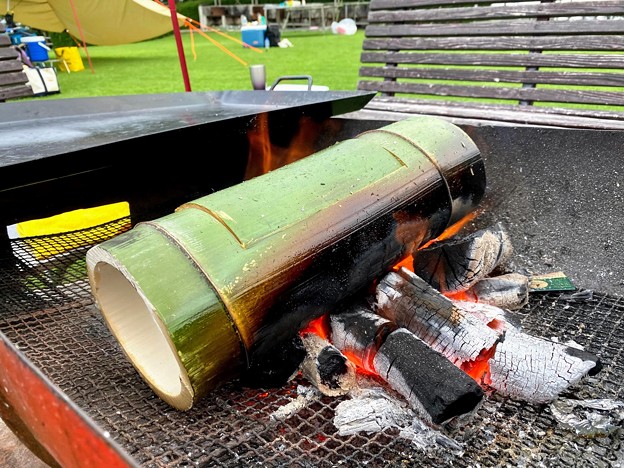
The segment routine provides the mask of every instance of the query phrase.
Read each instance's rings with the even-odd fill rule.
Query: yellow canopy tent
[[[44,31],[53,32],[62,32],[66,30],[73,36],[79,38],[85,43],[95,45],[116,45],[144,41],[171,32],[173,28],[170,9],[152,0],[8,0],[6,9],[13,14],[16,22]],[[178,14],[178,24],[183,27],[186,17]]]

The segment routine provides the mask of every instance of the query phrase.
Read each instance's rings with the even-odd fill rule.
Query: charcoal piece
[[[490,386],[500,393],[513,398],[538,404],[551,402],[571,386],[577,384],[585,375],[597,373],[602,367],[599,358],[591,354],[566,345],[526,334],[514,329],[509,329],[506,334],[506,340],[497,347],[496,354],[490,361]]]
[[[380,376],[408,400],[417,413],[428,418],[433,424],[441,424],[455,417],[472,412],[483,398],[483,391],[477,382],[439,353],[435,351],[406,329],[400,328],[390,334],[375,356],[373,365]]]
[[[365,369],[378,375],[392,388],[406,398],[416,413],[426,422],[439,425],[457,416],[472,412],[483,398],[483,391],[476,382],[442,355],[430,347],[412,333],[375,313],[365,306],[359,305],[331,316],[332,340],[336,347],[349,356],[354,355]]]
[[[304,377],[322,393],[329,396],[336,396],[345,394],[356,385],[355,367],[333,344],[314,333],[307,333],[301,336],[303,344],[306,350],[306,354],[301,367]]]
[[[360,367],[369,372],[377,373],[373,365],[374,355],[381,346],[388,335],[398,328],[396,324],[378,315],[368,306],[362,303],[352,305],[343,312],[330,315],[331,331],[331,342],[341,351],[348,354]]]
[[[467,290],[476,283],[510,260],[513,250],[509,236],[500,222],[492,227],[478,231],[464,238],[455,237],[434,243],[430,246],[421,250],[417,249],[412,252],[413,260],[413,271],[441,293],[454,293]]]

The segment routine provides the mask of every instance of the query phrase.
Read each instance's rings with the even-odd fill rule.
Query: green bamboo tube
[[[440,118],[414,117],[362,134],[276,170],[180,206],[173,214],[138,224],[129,231],[91,248],[87,254],[87,269],[94,298],[109,327],[134,366],[159,397],[178,409],[187,409],[210,390],[262,364],[279,344],[292,337],[309,321],[331,310],[341,301],[363,290],[416,247],[437,236],[449,225],[474,210],[485,192],[485,169],[477,146],[460,128]]]

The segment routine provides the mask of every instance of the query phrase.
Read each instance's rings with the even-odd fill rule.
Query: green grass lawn
[[[282,39],[287,38],[294,46],[287,48],[272,47],[258,51],[242,46],[240,31],[225,32],[229,38],[214,32],[206,32],[207,36],[216,41],[237,57],[239,61],[197,32],[192,34],[184,29],[182,37],[191,91],[252,90],[248,65],[261,63],[266,66],[267,84],[271,85],[279,76],[308,75],[313,78],[313,84],[327,86],[332,90],[355,90],[357,86],[361,52],[364,35],[363,29],[351,36],[333,34],[329,31],[281,31]],[[34,99],[53,99],[112,95],[184,92],[185,88],[174,34],[156,39],[132,44],[112,46],[89,46],[88,51],[92,67],[84,50],[80,52],[86,70],[68,73],[59,71],[58,76],[61,93]],[[282,82],[296,84],[306,84],[305,80]]]

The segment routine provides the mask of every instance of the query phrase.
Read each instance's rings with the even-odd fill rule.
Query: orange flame
[[[314,145],[318,137],[322,123],[316,122],[309,117],[304,116],[300,118],[296,132],[290,140],[288,147],[283,147],[271,143],[269,131],[269,118],[267,113],[262,113],[257,116],[256,122],[248,132],[247,136],[250,144],[248,162],[245,175],[246,180],[266,173],[312,154],[315,150]]]
[[[256,176],[264,174],[273,169],[272,164],[272,153],[269,135],[268,114],[262,113],[257,116],[256,124],[248,133],[248,137],[250,146],[248,163],[245,175],[246,180]]]
[[[401,266],[413,272],[413,256],[410,254],[405,258],[394,265],[393,270],[396,271],[400,270]]]
[[[453,236],[459,232],[465,225],[477,217],[477,211],[468,214],[458,221],[452,225],[446,228],[438,237],[427,242],[420,247],[419,246],[419,250],[424,249],[428,247],[433,243],[447,239]]]
[[[461,363],[460,368],[475,380],[478,384],[483,385],[483,384],[487,385],[491,384],[491,380],[489,360],[495,355],[496,349],[496,345],[488,349],[483,349],[477,358],[473,361]]]
[[[374,376],[378,375],[373,369],[373,361],[375,353],[371,350],[363,353],[357,353],[351,350],[341,350],[342,354],[351,362],[355,365],[356,371],[362,374]],[[330,334],[329,315],[327,314],[313,320],[300,330],[300,335],[302,335],[313,333],[326,340],[332,342],[329,338]]]
[[[445,292],[443,295],[453,301],[462,301],[478,303],[478,299],[476,295],[470,290],[464,290],[466,291],[449,292]]]
[[[367,355],[363,356],[351,350],[346,350],[342,352],[348,360],[354,364],[358,373],[365,375],[376,376],[378,375],[374,370],[372,363],[374,357],[374,353],[364,353]]]
[[[329,340],[329,332],[330,328],[329,323],[329,318],[327,314],[313,320],[306,326],[300,330],[300,335],[304,335],[306,334],[313,333],[319,336],[325,340]]]

